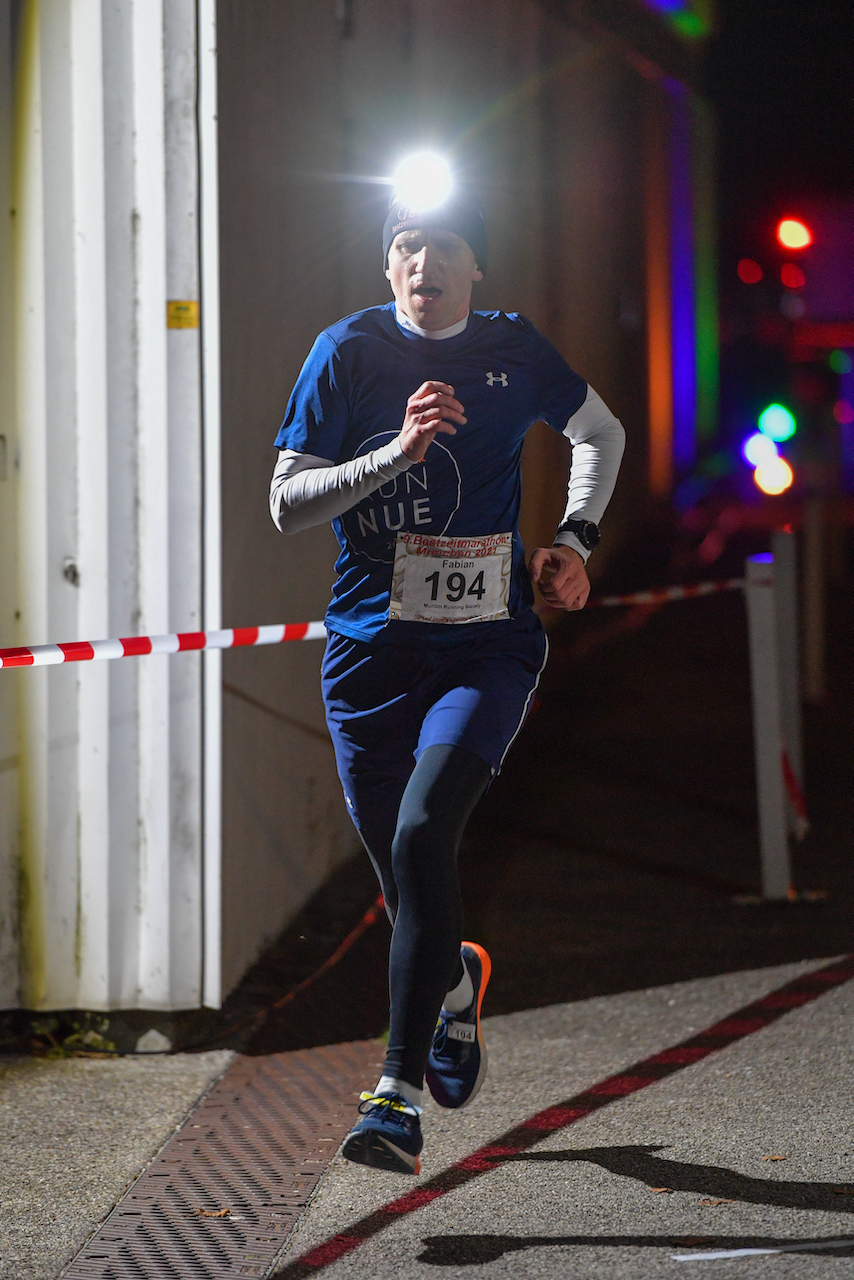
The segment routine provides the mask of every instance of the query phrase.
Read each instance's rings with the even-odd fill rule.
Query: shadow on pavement
[[[527,1161],[540,1163],[557,1162],[588,1162],[598,1165],[612,1173],[639,1181],[662,1192],[693,1192],[709,1197],[782,1208],[792,1208],[854,1213],[854,1185],[802,1182],[755,1178],[722,1167],[693,1164],[656,1157],[653,1153],[666,1148],[640,1145],[631,1146],[522,1153],[504,1158],[503,1162]]]
[[[667,1235],[585,1236],[446,1235],[427,1237],[423,1240],[424,1250],[416,1256],[418,1262],[436,1266],[480,1265],[496,1261],[504,1255],[528,1249],[541,1247],[678,1248],[705,1246],[717,1250],[755,1249],[782,1250],[795,1253],[824,1253],[831,1248],[834,1256],[849,1256],[854,1250],[854,1238],[821,1237],[799,1241],[790,1237],[724,1236],[703,1237]]]

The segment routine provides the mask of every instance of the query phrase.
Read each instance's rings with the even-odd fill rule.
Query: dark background
[[[740,241],[751,219],[774,216],[805,197],[850,198],[854,193],[854,86],[851,71],[851,54],[854,37],[854,8],[849,0],[718,0],[717,29],[707,48],[704,85],[716,111],[719,135],[719,204],[722,273],[733,269],[732,252],[741,257]]]

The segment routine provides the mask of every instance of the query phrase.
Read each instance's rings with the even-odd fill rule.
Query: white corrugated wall
[[[168,301],[201,302],[203,323],[217,327],[213,6],[210,0],[29,0],[14,8],[2,0],[0,48],[0,184],[16,213],[0,239],[0,452],[1,646],[186,630],[218,625],[218,336],[197,327],[167,328]],[[195,653],[181,657],[3,672],[0,695],[0,1006],[182,1009],[219,1000],[218,665]],[[205,218],[214,225],[206,256],[199,255]],[[200,186],[200,152],[207,154],[206,190]],[[211,534],[205,558],[204,510]],[[206,78],[197,103],[200,64]]]

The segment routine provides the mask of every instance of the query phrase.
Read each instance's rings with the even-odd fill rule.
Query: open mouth
[[[442,291],[438,287],[426,285],[414,287],[413,293],[416,297],[429,298],[435,298],[440,296]]]

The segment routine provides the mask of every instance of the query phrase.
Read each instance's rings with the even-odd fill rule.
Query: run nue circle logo
[[[461,503],[461,478],[457,463],[450,451],[438,441],[434,440],[427,457],[391,479],[340,517],[341,526],[348,541],[359,554],[369,559],[391,564],[394,560],[395,536],[402,531],[435,535],[445,534]],[[396,432],[388,431],[374,435],[360,445],[355,456],[363,456],[396,438]]]

